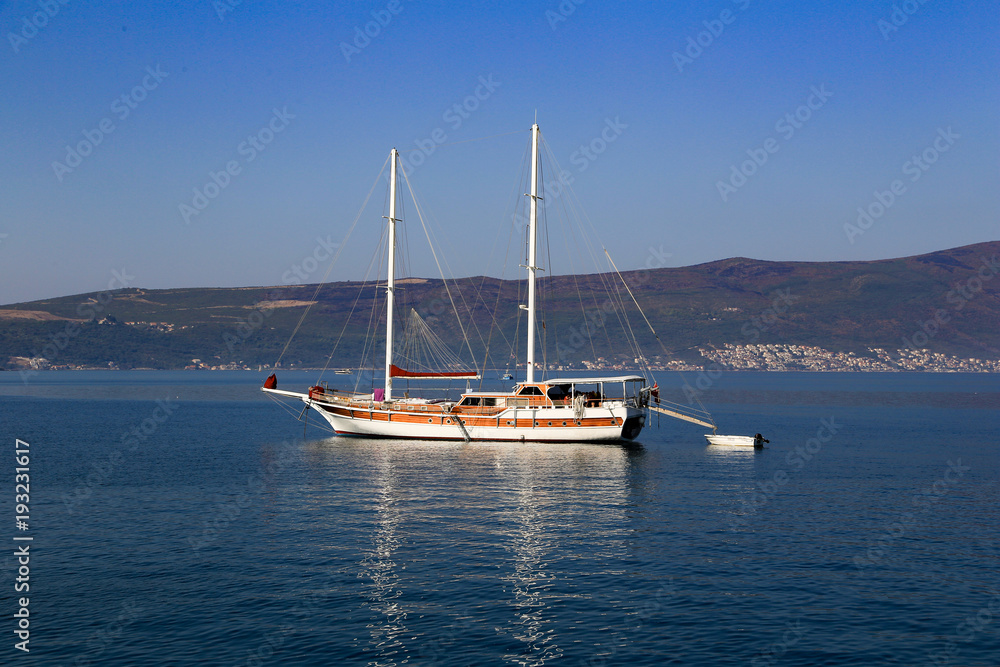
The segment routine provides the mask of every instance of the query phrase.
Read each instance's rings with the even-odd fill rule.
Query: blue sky
[[[278,3],[272,2],[86,3],[0,2],[0,144],[0,304],[104,289],[123,269],[133,285],[147,288],[271,285],[318,248],[317,238],[341,240],[393,145],[403,151],[446,136],[411,179],[450,249],[454,275],[480,275],[514,184],[536,109],[543,134],[620,268],[638,268],[660,247],[674,267],[736,256],[776,260],[856,260],[903,256],[1000,238],[1000,128],[999,123],[1000,15],[992,3],[926,2],[663,2],[424,2]],[[330,280],[361,279],[371,254],[353,249],[334,266]],[[213,178],[226,185],[194,216],[181,213]],[[593,159],[583,159],[580,146],[602,147],[601,134],[612,138]],[[435,276],[432,262],[414,259],[413,274]],[[478,92],[481,98],[462,117],[451,110]],[[95,145],[77,160],[66,151],[82,142]],[[378,231],[378,205],[361,224]],[[271,140],[259,150],[246,141],[251,135]],[[858,228],[859,208],[876,216]],[[367,28],[376,36],[353,42]]]

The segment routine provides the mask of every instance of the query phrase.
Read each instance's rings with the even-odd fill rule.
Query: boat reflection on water
[[[729,529],[734,530],[747,526],[750,518],[756,511],[754,496],[759,492],[757,488],[757,467],[761,462],[757,459],[769,450],[744,446],[706,445],[705,452],[707,461],[717,466],[715,473],[718,480],[717,493],[722,497],[731,499],[727,507]]]
[[[622,563],[628,560],[632,466],[644,450],[637,444],[442,443],[415,441],[334,438],[317,448],[316,465],[348,472],[352,484],[338,493],[339,502],[367,508],[349,530],[364,553],[355,563],[362,607],[367,609],[365,653],[369,666],[385,667],[443,659],[473,635],[481,641],[493,632],[504,662],[539,667],[564,656],[565,648],[581,638],[559,638],[558,628],[573,628],[579,615],[625,595],[616,584],[625,577]],[[485,614],[463,582],[486,591],[500,585],[500,609]],[[425,566],[427,549],[453,554],[447,563],[429,570]],[[609,646],[609,637],[594,637],[594,647]],[[454,586],[465,593],[456,597],[449,592]]]
[[[506,628],[497,628],[497,632],[520,643],[519,649],[505,651],[504,660],[527,667],[543,665],[563,656],[555,629],[557,625],[551,606],[566,596],[554,593],[557,582],[558,561],[597,556],[615,561],[625,552],[628,452],[621,446],[587,445],[496,444],[489,447],[494,457],[494,467],[503,485],[507,510],[501,528],[512,566],[502,578],[509,588],[512,617]],[[588,510],[586,516],[575,514],[581,507]],[[581,529],[586,539],[580,540]]]
[[[705,450],[710,460],[721,461],[730,461],[736,463],[746,464],[752,467],[752,456],[757,453],[761,452],[763,448],[759,448],[735,445],[707,445]]]
[[[365,604],[373,613],[367,627],[371,636],[370,643],[377,655],[367,663],[373,667],[390,667],[408,662],[409,656],[402,639],[409,633],[406,625],[407,611],[399,599],[403,593],[400,584],[399,566],[394,559],[394,553],[400,545],[400,538],[397,531],[401,518],[395,466],[391,451],[382,447],[374,447],[368,454],[374,458],[373,467],[377,471],[374,501],[376,516],[371,546],[361,562],[360,577],[366,579],[362,586],[366,600]]]

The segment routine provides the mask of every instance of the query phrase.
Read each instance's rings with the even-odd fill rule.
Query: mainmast
[[[530,383],[534,382],[536,323],[535,305],[536,297],[536,272],[538,268],[536,264],[537,234],[536,235],[538,193],[537,192],[538,156],[538,143],[539,127],[536,122],[531,128],[532,138],[532,156],[529,225],[528,288],[527,362],[526,382]]]
[[[396,223],[398,221],[395,217],[396,197],[396,188],[397,150],[393,148],[390,155],[391,166],[390,175],[390,198],[388,221],[389,226],[388,243],[387,303],[386,347],[385,352],[385,374],[384,401],[391,401],[392,383],[391,369],[392,363],[394,291],[395,269]]]
[[[538,219],[538,122],[531,126],[531,188],[528,221],[528,370],[525,382],[535,382],[535,272],[539,269],[535,262],[538,240],[535,231]]]

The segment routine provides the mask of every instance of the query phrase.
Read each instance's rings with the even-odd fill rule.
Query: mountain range
[[[658,364],[678,360],[697,365],[707,362],[702,350],[732,345],[765,344],[802,345],[870,356],[872,348],[923,348],[957,357],[1000,359],[1000,240],[903,258],[869,261],[817,262],[766,261],[737,257],[692,266],[621,272],[635,302],[616,275],[553,276],[540,279],[541,329],[547,364],[575,368],[584,362],[631,363],[638,353],[620,342],[633,335],[644,355]],[[0,366],[132,368],[251,367],[274,365],[280,354],[283,367],[368,367],[380,364],[382,286],[353,282],[267,287],[157,289],[127,288],[0,306]],[[526,302],[526,282],[475,277],[452,280],[410,278],[400,281],[397,294],[398,313],[417,312],[438,338],[467,361],[473,354],[480,364],[488,347],[490,368],[506,368],[524,357],[524,316],[516,305]],[[618,315],[627,311],[629,325]]]

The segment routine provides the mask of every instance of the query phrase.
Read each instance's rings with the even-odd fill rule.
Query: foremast
[[[387,312],[386,335],[384,400],[389,402],[392,397],[392,366],[394,303],[395,275],[396,225],[397,220],[395,216],[396,204],[396,176],[398,153],[394,147],[390,155],[391,168],[390,173],[390,188],[388,224],[388,266],[386,290],[387,294]]]

